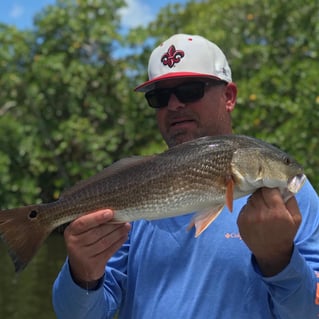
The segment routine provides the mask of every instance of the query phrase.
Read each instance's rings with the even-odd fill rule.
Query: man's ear
[[[226,109],[228,112],[232,112],[234,110],[236,102],[237,94],[237,87],[235,83],[231,82],[229,83],[228,83],[225,89],[226,105]]]

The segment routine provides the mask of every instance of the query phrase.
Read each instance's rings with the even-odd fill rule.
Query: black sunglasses
[[[200,99],[204,96],[205,91],[205,87],[217,85],[226,84],[226,82],[222,81],[212,81],[208,82],[198,81],[196,82],[189,82],[183,83],[175,87],[169,88],[158,88],[150,91],[145,94],[145,97],[148,102],[149,106],[153,108],[162,108],[167,106],[172,92],[177,97],[180,102],[185,103],[194,102]]]

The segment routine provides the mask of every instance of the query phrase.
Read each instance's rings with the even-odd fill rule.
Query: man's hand
[[[104,275],[106,263],[111,257],[124,243],[127,239],[130,228],[130,223],[120,224],[110,224],[109,222],[113,217],[114,213],[110,210],[100,210],[81,217],[72,222],[65,230],[64,235],[69,261],[71,271],[74,281],[82,287],[89,289],[93,289],[97,284],[99,279]]]
[[[242,209],[237,221],[241,236],[244,241],[254,255],[257,261],[259,267],[264,276],[274,276],[284,269],[289,263],[293,251],[294,239],[300,225],[302,219],[295,197],[290,198],[285,204],[278,189],[261,188],[256,191],[249,199],[247,203]]]

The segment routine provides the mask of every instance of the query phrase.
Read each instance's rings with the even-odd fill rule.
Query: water
[[[14,268],[10,258],[2,243],[0,243],[0,318],[17,319],[35,319],[56,319],[53,309],[51,300],[52,296],[51,292],[53,283],[60,269],[64,262],[66,255],[63,236],[59,234],[52,234],[42,247],[39,252],[23,272],[17,275],[14,272]]]

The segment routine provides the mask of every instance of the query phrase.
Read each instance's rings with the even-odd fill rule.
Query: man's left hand
[[[264,276],[274,276],[284,269],[289,264],[294,246],[294,239],[299,227],[301,223],[302,217],[295,197],[291,198],[285,203],[278,189],[261,188],[252,194],[247,203],[242,209],[237,221],[240,233],[243,240],[255,256],[256,260],[261,271]]]

